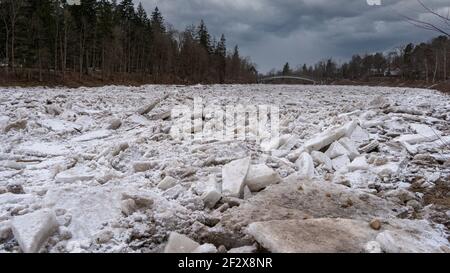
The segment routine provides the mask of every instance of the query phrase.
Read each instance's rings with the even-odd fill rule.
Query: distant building
[[[384,76],[389,77],[400,77],[402,73],[402,70],[398,67],[394,67],[396,68],[389,68],[385,70],[384,75]]]
[[[384,74],[382,69],[371,68],[370,70],[369,68],[369,75],[375,77],[382,77]]]

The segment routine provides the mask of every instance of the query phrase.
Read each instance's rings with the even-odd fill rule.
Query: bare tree
[[[11,33],[11,67],[13,74],[15,71],[15,47],[16,41],[15,37],[16,33],[16,26],[18,18],[19,12],[21,8],[23,1],[21,0],[8,0],[9,8],[10,29]]]
[[[9,64],[9,44],[10,28],[8,22],[8,14],[7,5],[6,1],[4,1],[0,0],[0,15],[5,28],[5,58],[8,64]],[[8,73],[8,66],[6,66],[6,73]]]

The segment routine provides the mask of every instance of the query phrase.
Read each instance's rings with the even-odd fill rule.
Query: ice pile
[[[448,96],[429,90],[373,87],[325,86],[218,85],[214,86],[162,86],[82,88],[76,89],[13,88],[0,90],[0,252],[163,252],[238,253],[266,251],[277,252],[449,252],[448,230],[450,223],[449,191],[450,171],[450,101]],[[203,139],[176,139],[171,135],[178,118],[171,115],[171,110],[180,105],[192,106],[199,96],[205,105],[217,105],[224,109],[230,105],[277,105],[280,109],[280,136],[276,138],[264,137],[261,143],[255,142],[254,135],[263,129],[248,121],[243,121],[248,127],[249,138],[232,140],[213,139],[213,130]],[[210,121],[210,117],[201,111],[188,118]],[[203,128],[194,123],[187,131],[196,132]]]

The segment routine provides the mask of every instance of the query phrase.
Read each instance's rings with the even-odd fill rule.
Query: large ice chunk
[[[307,153],[305,152],[301,154],[296,163],[299,169],[299,176],[304,179],[310,179],[314,177],[315,170],[314,165],[313,158]]]
[[[223,194],[226,195],[236,197],[241,197],[243,193],[244,183],[250,164],[250,157],[245,158],[233,161],[225,165],[222,170],[222,177],[223,181],[222,188]]]
[[[340,127],[328,130],[320,134],[314,138],[306,142],[304,146],[305,150],[310,151],[319,150],[329,145],[335,141],[345,136],[350,136],[353,132],[357,125],[357,121],[354,120]]]
[[[315,164],[316,163],[318,165],[322,165],[324,166],[326,170],[332,171],[332,162],[330,158],[326,155],[323,153],[319,151],[313,151],[311,154],[312,157]]]
[[[245,183],[253,193],[261,190],[272,184],[275,184],[281,181],[281,177],[271,168],[264,164],[257,165],[251,165],[248,171],[247,176],[245,180]]]
[[[206,188],[201,197],[206,207],[211,208],[213,208],[222,197],[221,190],[219,188],[214,175],[211,175],[208,180]]]
[[[349,153],[343,145],[337,141],[335,142],[333,142],[329,148],[325,153],[330,159],[333,159],[340,156],[344,155],[348,155]]]
[[[175,232],[171,232],[168,241],[164,250],[164,253],[191,253],[195,251],[200,245],[201,244],[199,244],[188,237],[184,235]]]
[[[11,223],[12,230],[15,238],[17,240],[22,251],[26,253],[31,253],[38,252],[43,245],[49,237],[56,231],[58,227],[58,223],[55,215],[53,211],[48,209],[44,209],[23,215],[14,217]]]

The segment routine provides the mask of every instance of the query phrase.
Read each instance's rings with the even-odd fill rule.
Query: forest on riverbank
[[[104,0],[83,0],[76,6],[65,0],[1,0],[0,5],[0,84],[29,84],[100,85],[116,83],[129,84],[156,83],[188,84],[201,83],[248,83],[255,82],[257,72],[254,63],[240,55],[238,46],[227,48],[225,34],[216,37],[209,33],[207,26],[203,20],[196,26],[187,26],[184,31],[175,30],[164,18],[157,6],[152,13],[148,15],[141,2],[137,5],[131,0],[112,1]]]

